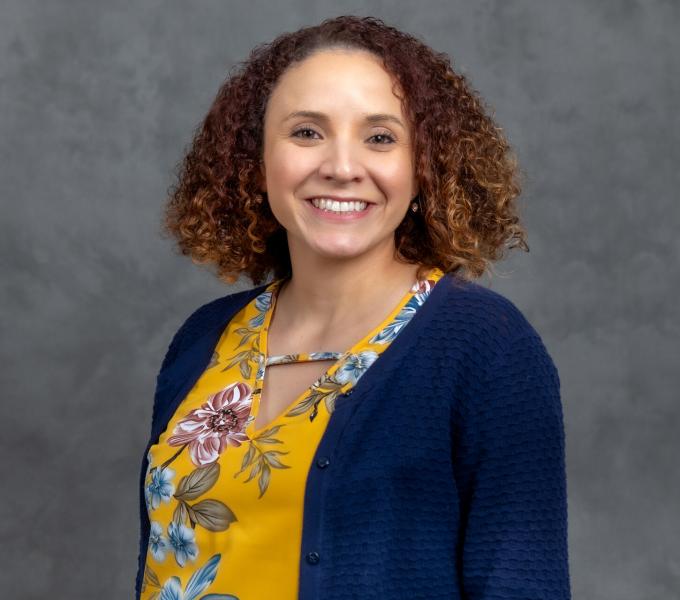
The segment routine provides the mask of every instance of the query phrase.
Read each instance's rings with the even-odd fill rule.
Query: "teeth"
[[[311,200],[315,207],[331,212],[342,213],[355,211],[356,212],[363,211],[367,206],[367,202],[345,201],[341,202],[323,198],[315,198]]]

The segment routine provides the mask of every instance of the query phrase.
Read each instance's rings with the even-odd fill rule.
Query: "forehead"
[[[268,112],[282,113],[300,109],[322,110],[331,112],[334,107],[338,110],[355,110],[359,112],[395,112],[401,115],[401,101],[394,93],[395,80],[382,66],[378,58],[368,52],[357,50],[334,49],[320,51],[293,65],[286,70],[279,79],[269,99]]]

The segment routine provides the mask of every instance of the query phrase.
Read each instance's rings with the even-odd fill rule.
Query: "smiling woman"
[[[520,173],[512,150],[480,98],[464,76],[454,71],[446,54],[436,52],[416,38],[374,19],[343,16],[288,34],[254,48],[247,60],[235,67],[219,91],[182,164],[167,207],[164,229],[177,240],[180,251],[198,263],[214,264],[219,278],[232,284],[243,274],[259,285],[272,273],[276,278],[292,275],[288,232],[272,211],[272,195],[301,199],[307,195],[353,196],[386,207],[394,197],[390,168],[411,182],[399,190],[394,214],[404,211],[393,236],[397,256],[410,263],[435,266],[468,278],[479,278],[512,247],[529,250],[514,200],[520,193]],[[299,159],[298,178],[318,166],[317,179],[300,181],[293,195],[271,185],[273,177]],[[278,161],[285,147],[285,165],[272,164],[270,157]],[[417,209],[406,212],[405,195]],[[341,179],[328,181],[331,172]],[[270,185],[263,185],[265,171]]]
[[[400,99],[392,91],[395,81],[371,52],[334,49],[316,52],[287,70],[279,79],[270,96],[264,116],[264,144],[261,191],[267,194],[269,208],[286,231],[289,256],[296,271],[313,275],[329,268],[339,272],[397,272],[397,267],[411,276],[411,267],[396,262],[394,234],[418,191],[413,161],[412,132],[402,124],[406,121]]]
[[[567,552],[564,434],[558,372],[537,332],[510,300],[470,280],[482,275],[512,244],[527,249],[514,201],[520,191],[517,167],[506,141],[465,78],[454,72],[447,57],[373,17],[342,16],[280,37],[254,49],[249,58],[222,86],[184,161],[167,207],[165,226],[193,261],[215,265],[220,279],[232,283],[245,273],[257,287],[218,298],[198,308],[174,335],[160,368],[152,412],[152,429],[140,470],[141,533],[136,597],[151,600],[178,598],[255,600],[440,599],[568,599],[570,594]]]

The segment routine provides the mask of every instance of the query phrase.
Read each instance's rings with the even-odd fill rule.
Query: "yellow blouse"
[[[151,525],[141,600],[179,599],[186,600],[217,599],[258,600],[269,598],[292,600],[297,598],[305,487],[308,470],[338,396],[350,390],[414,315],[444,273],[436,267],[410,289],[381,323],[346,352],[325,352],[267,357],[267,334],[282,279],[276,280],[234,316],[218,341],[210,363],[180,405],[156,444],[151,446],[145,484],[146,502]],[[265,372],[267,365],[336,358],[326,372],[266,427],[254,429]]]

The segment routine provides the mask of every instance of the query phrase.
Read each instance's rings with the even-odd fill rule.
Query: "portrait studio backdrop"
[[[138,471],[149,428],[156,373],[172,334],[191,311],[206,301],[251,286],[247,279],[229,287],[173,251],[172,242],[160,236],[161,212],[174,167],[228,70],[260,42],[338,14],[372,15],[418,36],[450,57],[494,110],[527,176],[520,203],[531,253],[516,252],[496,267],[497,276],[480,281],[514,301],[542,336],[560,372],[566,428],[570,559],[573,597],[594,600],[667,600],[680,597],[680,506],[678,390],[680,386],[678,188],[680,4],[668,1],[575,0],[567,3],[518,1],[347,2],[313,1],[94,2],[82,0],[6,0],[0,9],[0,197],[2,201],[1,356],[0,589],[6,598],[131,598],[138,551]]]

